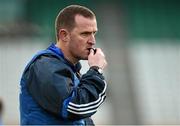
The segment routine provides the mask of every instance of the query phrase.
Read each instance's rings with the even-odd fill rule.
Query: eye
[[[88,32],[84,32],[80,34],[83,36],[88,36],[92,33]]]
[[[80,34],[84,37],[90,37],[88,36],[94,35],[95,36],[97,32],[98,31],[90,32],[86,31],[88,32],[83,32]]]
[[[97,32],[96,31],[92,33],[94,34],[95,36]]]

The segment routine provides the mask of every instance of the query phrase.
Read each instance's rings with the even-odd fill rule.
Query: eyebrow
[[[93,32],[87,31],[82,31],[81,34],[85,34],[83,33],[87,34],[94,33],[94,34],[98,32],[96,31],[91,31]]]

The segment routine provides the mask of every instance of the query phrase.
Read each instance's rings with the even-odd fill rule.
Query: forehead
[[[97,31],[97,25],[96,18],[92,18],[91,20],[91,18],[87,18],[80,15],[76,15],[75,18],[75,24],[76,22],[75,28],[88,29],[92,29],[93,31]]]

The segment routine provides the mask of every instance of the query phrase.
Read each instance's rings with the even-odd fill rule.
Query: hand
[[[99,47],[98,49],[97,47],[96,52],[94,55],[94,50],[92,49],[91,48],[90,53],[88,57],[88,63],[90,67],[93,66],[97,66],[101,68],[102,69],[103,69],[107,66],[107,62],[105,58],[105,56],[101,49]]]

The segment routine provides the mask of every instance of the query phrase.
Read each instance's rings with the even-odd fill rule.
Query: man
[[[26,67],[23,73],[21,81],[20,108],[21,120],[21,124],[25,125],[30,124],[73,125],[93,125],[93,122],[90,117],[94,114],[105,99],[106,84],[104,78],[102,74],[102,70],[106,67],[107,63],[104,54],[100,48],[94,49],[95,42],[95,35],[97,31],[97,27],[96,18],[93,12],[87,8],[82,6],[76,5],[70,5],[62,10],[57,17],[55,23],[57,43],[51,45],[45,50],[41,51],[33,57],[33,58]],[[90,68],[84,75],[80,75],[79,71],[80,71],[81,66],[79,62],[81,60],[88,60]]]

